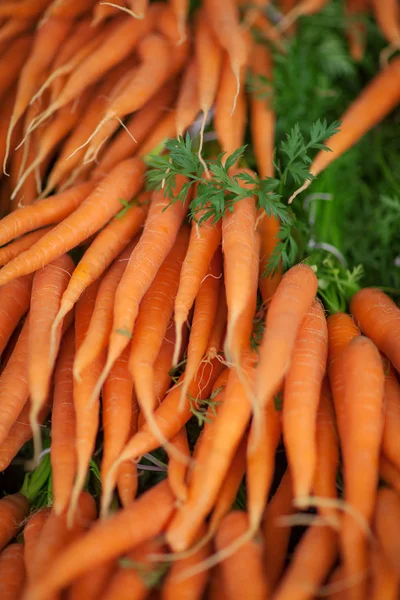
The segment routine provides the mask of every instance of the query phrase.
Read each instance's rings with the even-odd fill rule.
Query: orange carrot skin
[[[15,74],[20,72],[22,67],[25,62],[29,52],[30,52],[33,39],[31,35],[25,35],[18,38],[11,43],[6,53],[3,55],[1,63],[0,88],[0,98],[2,101],[15,82]],[[0,5],[0,18],[2,8]]]
[[[12,17],[23,18],[28,17],[33,18],[39,16],[46,7],[50,2],[50,0],[24,0],[17,2],[9,0],[10,1],[2,3],[0,10],[0,17]]]
[[[400,539],[399,535],[400,517],[400,500],[398,494],[391,489],[382,487],[378,492],[374,520],[374,530],[382,547],[384,553],[394,571],[400,576]]]
[[[370,557],[370,561],[372,574],[371,578],[370,595],[371,600],[397,600],[400,581],[399,575],[393,568],[380,545],[376,544],[371,548]]]
[[[180,87],[176,105],[176,136],[179,137],[183,136],[188,127],[192,124],[200,110],[198,83],[198,66],[196,60],[193,58],[189,63],[184,74]]]
[[[200,107],[203,112],[209,111],[215,99],[220,78],[221,72],[223,54],[222,49],[215,37],[212,31],[205,12],[199,11],[197,17],[194,39],[195,47],[195,54],[197,61],[199,77],[199,93]]]
[[[48,226],[35,231],[29,233],[11,242],[5,246],[0,249],[0,268],[23,252],[27,250],[37,241],[51,229],[51,226]]]
[[[400,470],[388,460],[385,456],[381,454],[379,462],[379,473],[380,479],[399,494],[400,494]]]
[[[398,372],[400,372],[400,310],[392,300],[384,293],[379,290],[372,288],[365,288],[354,295],[350,305],[350,309],[364,334],[370,338],[377,346],[389,359]]]
[[[25,233],[60,221],[72,213],[85,199],[94,187],[94,183],[88,182],[76,186],[64,192],[39,201],[29,206],[23,207],[3,218],[0,222],[0,245],[4,245],[13,239]]]
[[[102,564],[100,569],[96,568],[88,571],[74,581],[69,589],[67,596],[67,600],[96,600],[101,597],[103,598],[102,592],[108,584],[112,576],[115,569],[115,561],[109,561]]]
[[[261,537],[256,537],[246,542],[236,553],[221,562],[222,578],[229,598],[236,600],[247,597],[253,600],[264,600],[269,597],[269,590],[263,566],[263,541]],[[247,514],[241,511],[233,511],[225,517],[218,529],[215,540],[217,552],[222,550],[249,530],[249,522]]]
[[[398,4],[395,0],[388,0],[383,3],[376,0],[371,0],[371,5],[378,25],[384,35],[389,43],[395,46],[400,44],[400,12]]]
[[[29,310],[32,284],[32,275],[29,275],[16,279],[0,289],[0,354],[1,356],[14,330],[23,316]]]
[[[256,390],[256,395],[262,405],[271,400],[274,394],[278,392],[290,364],[290,358],[301,322],[307,313],[317,292],[318,282],[315,274],[309,266],[302,264],[298,264],[287,271],[281,281],[272,299],[268,309],[266,320],[266,328],[260,350],[260,360],[257,371]]]
[[[324,310],[319,301],[315,300],[312,304],[300,327],[293,351],[291,363],[285,379],[283,415],[283,432],[289,465],[292,473],[295,498],[299,499],[310,495],[317,460],[316,431],[317,409],[320,397],[322,383],[326,368],[328,345],[328,334]]]
[[[63,339],[62,345],[55,369],[54,382],[54,393],[52,417],[52,437],[51,452],[52,474],[53,508],[56,514],[60,514],[66,509],[71,493],[75,476],[76,468],[75,431],[75,412],[73,404],[73,383],[72,368],[75,352],[75,334],[72,326]]]
[[[27,578],[30,578],[31,574],[31,563],[34,559],[38,543],[42,530],[51,510],[50,507],[45,507],[34,513],[30,516],[28,521],[23,530],[24,544],[24,556]]]
[[[26,576],[24,560],[24,545],[19,543],[13,543],[3,550],[0,555],[0,596],[5,600],[18,600],[21,596]]]
[[[182,461],[180,461],[172,456],[169,456],[167,475],[169,484],[171,489],[178,501],[185,501],[187,497],[187,487],[186,483],[187,465]],[[190,451],[187,436],[186,428],[184,426],[170,441],[174,448],[178,450],[189,459],[190,457]]]
[[[15,495],[4,496],[0,501],[0,550],[2,550],[16,535],[22,526],[24,520],[27,516],[29,512],[29,502],[25,497],[19,494],[13,494]]]
[[[101,563],[114,558],[159,534],[169,519],[174,509],[174,498],[168,486],[167,482],[163,481],[143,494],[128,508],[119,511],[106,520],[99,521],[85,534],[69,545],[53,562],[52,569],[29,586],[25,596],[26,600],[39,600],[64,587],[85,572]],[[147,518],[151,511],[152,519]]]
[[[394,370],[390,364],[385,364],[384,413],[384,425],[382,437],[382,453],[400,470],[400,447],[397,432],[400,425],[400,386]]]

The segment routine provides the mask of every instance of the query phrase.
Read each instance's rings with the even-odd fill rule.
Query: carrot
[[[19,494],[15,494],[2,497],[0,500],[0,551],[16,536],[29,512],[29,502],[25,497]]]
[[[377,494],[377,500],[374,519],[374,530],[377,536],[385,556],[390,566],[399,577],[400,574],[400,555],[399,538],[398,534],[400,522],[400,500],[397,493],[387,488],[381,488]]]
[[[393,368],[390,364],[385,369],[384,413],[384,424],[382,438],[382,453],[400,470],[400,451],[397,433],[400,421],[400,386]]]
[[[185,501],[187,497],[187,492],[186,477],[188,467],[186,463],[178,459],[175,453],[169,453],[168,467],[167,474],[169,485],[177,500],[181,502]],[[185,456],[190,460],[190,451],[187,436],[186,428],[184,426],[170,441],[172,448],[177,451],[180,455]]]
[[[282,32],[286,30],[296,22],[300,17],[305,16],[309,16],[314,14],[322,10],[329,0],[302,0],[294,6],[292,10],[288,12],[278,24],[278,29]]]
[[[222,578],[222,569],[221,565],[218,565],[211,570],[211,578],[209,587],[208,592],[208,596],[209,600],[228,600],[228,598],[224,584]]]
[[[222,67],[221,77],[215,102],[215,107],[214,126],[218,140],[223,152],[230,156],[237,148],[243,144],[246,124],[246,105],[242,82],[245,71],[240,71],[236,74],[233,70],[229,62],[229,57],[225,54]],[[232,111],[232,98],[238,85],[239,87],[236,93],[235,106],[234,114]]]
[[[66,19],[75,19],[83,15],[91,9],[96,0],[81,0],[78,6],[74,0],[53,0],[46,12],[44,18],[52,17],[58,17]]]
[[[73,307],[85,289],[98,278],[128,245],[138,232],[144,221],[147,213],[148,207],[149,193],[143,192],[136,201],[126,204],[123,197],[124,205],[120,213],[115,216],[94,239],[74,270],[67,287],[62,297],[58,313],[54,320],[53,329],[55,329],[64,317]]]
[[[221,567],[223,583],[229,598],[238,600],[245,597],[254,599],[265,600],[269,595],[269,589],[263,566],[263,540],[259,537],[248,541],[234,554],[222,562]],[[215,541],[217,552],[222,552],[239,538],[243,536],[250,526],[247,514],[241,511],[234,511],[227,515],[220,525],[216,535]]]
[[[21,237],[1,248],[0,249],[0,266],[3,266],[7,263],[26,250],[27,250],[37,241],[51,229],[51,226],[36,230]]]
[[[108,145],[98,163],[94,168],[92,172],[92,177],[95,178],[106,173],[116,164],[134,154],[141,144],[146,141],[153,130],[161,121],[165,111],[167,111],[175,96],[177,86],[175,81],[168,81],[144,106],[129,117],[126,123],[126,128],[136,141],[136,144],[123,127],[112,139]],[[81,143],[87,138],[89,133],[93,130],[96,123],[89,130]],[[76,147],[81,144],[74,144]]]
[[[1,100],[2,104],[2,112],[0,118],[0,165],[3,162],[6,150],[6,139],[9,122],[13,108],[15,100],[15,89],[13,88],[8,91],[5,97]],[[18,137],[19,132],[15,131],[13,135],[12,142],[13,146]],[[9,205],[9,195],[7,201],[7,208]]]
[[[25,526],[23,531],[24,549],[24,558],[27,578],[31,578],[31,563],[34,559],[38,542],[45,523],[51,511],[50,507],[45,507],[30,515],[28,521]]]
[[[163,400],[170,385],[172,380],[171,374],[172,374],[173,365],[172,360],[174,351],[175,339],[175,330],[171,319],[162,343],[158,356],[154,364],[153,370],[154,374],[153,385],[153,392],[157,405]],[[183,352],[186,348],[187,329],[185,329],[185,336],[184,334],[185,343],[183,346]]]
[[[332,392],[337,423],[340,442],[343,446],[345,438],[346,420],[344,412],[344,371],[342,365],[342,357],[345,349],[351,340],[361,333],[355,324],[351,316],[344,313],[337,313],[329,316],[327,320],[328,332],[328,371],[329,381]]]
[[[28,586],[25,596],[25,600],[39,600],[64,587],[85,572],[98,565],[114,558],[159,534],[169,519],[173,511],[174,498],[169,489],[168,485],[165,481],[158,484],[143,494],[128,508],[119,511],[106,520],[98,521],[86,535],[82,536],[66,548],[54,561],[51,569],[43,576]],[[151,513],[151,520],[147,517]]]
[[[210,217],[200,223],[192,223],[189,245],[182,267],[179,286],[175,300],[174,313],[177,342],[173,362],[176,365],[181,346],[181,334],[183,326],[187,319],[191,308],[200,289],[202,281],[206,277],[210,262],[218,247],[222,238],[222,227],[220,221],[215,225]],[[202,216],[201,212],[198,216],[200,220]]]
[[[225,393],[225,398],[213,427],[213,437],[209,446],[209,450],[201,461],[197,458],[196,467],[190,484],[188,500],[175,515],[168,528],[166,535],[167,541],[175,553],[186,550],[192,543],[201,524],[214,505],[220,489],[237,449],[244,434],[251,416],[251,406],[246,393],[241,383],[236,370],[231,370]],[[243,360],[243,370],[249,381],[253,375],[255,356],[247,352]],[[229,438],[226,434],[228,426]],[[218,455],[218,462],[214,457]]]
[[[389,48],[384,51],[383,57],[387,59],[388,56],[400,48],[400,12],[398,4],[395,0],[387,0],[383,3],[376,0],[372,0],[371,5],[378,26],[386,39],[389,43]]]
[[[324,580],[328,574],[334,563],[337,555],[338,546],[335,532],[327,526],[311,526],[304,535],[296,548],[290,565],[286,571],[274,595],[275,600],[293,599],[304,600],[314,598],[318,591],[319,586]]]
[[[159,440],[152,432],[146,422],[139,430],[137,434],[130,439],[122,452],[110,471],[108,477],[103,483],[104,505],[108,507],[111,499],[112,492],[114,487],[115,473],[121,463],[130,459],[135,459],[159,447]],[[183,411],[178,411],[180,396],[180,390],[177,386],[172,388],[155,412],[154,416],[156,423],[164,438],[170,439],[178,433],[190,418],[192,414],[190,406],[186,405]],[[218,362],[207,365],[189,387],[188,394],[199,401],[209,396],[214,383],[222,369],[221,364]]]
[[[314,300],[299,329],[292,355],[291,364],[285,378],[283,414],[283,436],[293,480],[294,498],[295,503],[300,505],[310,494],[315,473],[317,460],[316,431],[317,410],[321,392],[322,383],[326,367],[328,347],[328,337],[326,321],[323,307],[318,300]]]
[[[24,560],[24,545],[19,543],[12,543],[0,553],[0,591],[1,597],[5,600],[16,600],[21,597],[26,575]]]
[[[122,507],[126,508],[134,501],[137,494],[139,484],[137,463],[134,461],[125,461],[120,467],[117,477],[117,488],[119,500]],[[130,432],[133,436],[133,431]]]
[[[372,288],[365,288],[354,295],[351,302],[350,308],[363,333],[368,336],[389,359],[397,371],[400,371],[400,353],[398,341],[400,336],[400,310],[392,300],[385,294],[379,290]]]
[[[56,352],[50,357],[51,331],[52,323],[58,311],[62,294],[67,286],[74,266],[71,258],[67,255],[63,255],[36,273],[33,278],[30,314],[30,322],[28,346],[28,380],[31,403],[30,421],[33,433],[34,447],[34,463],[36,463],[42,450],[41,435],[37,420],[37,416],[49,393],[51,376],[62,335],[62,328],[61,324],[56,333],[55,344]]]
[[[379,455],[383,426],[383,412],[384,374],[379,352],[370,340],[362,336],[358,336],[351,341],[344,351],[342,365],[344,373],[344,413],[346,421],[345,442],[342,446],[344,469],[345,502],[350,505],[351,509],[367,523],[371,521],[375,502],[379,471]],[[352,598],[366,598],[367,549],[364,531],[351,513],[344,513],[341,526],[341,538],[345,576],[359,581],[348,591]]]
[[[215,35],[221,45],[226,51],[229,57],[230,64],[234,79],[236,82],[236,90],[229,85],[230,90],[226,89],[226,101],[227,103],[229,94],[232,94],[233,104],[230,112],[233,114],[236,110],[241,88],[241,70],[245,66],[247,58],[247,46],[244,34],[239,21],[239,11],[235,0],[223,0],[216,5],[212,0],[205,0],[204,4],[204,8]],[[226,71],[229,71],[229,65],[225,64],[223,68],[223,76]],[[232,76],[229,72],[229,80]],[[220,87],[223,85],[221,80]],[[237,147],[236,145],[233,152]]]
[[[101,23],[110,17],[114,16],[118,10],[118,7],[126,5],[124,0],[113,0],[112,4],[106,4],[102,2],[96,2],[96,5],[94,6],[93,13],[92,26],[98,27]]]
[[[211,334],[207,344],[207,348],[204,361],[208,361],[216,358],[220,350],[223,346],[226,327],[227,315],[227,308],[224,281],[221,281],[220,292],[217,310],[215,317]]]
[[[105,353],[103,352],[92,364],[87,367],[78,381],[74,378],[73,385],[73,399],[76,421],[76,439],[75,443],[76,453],[76,475],[70,501],[68,513],[68,524],[72,523],[80,494],[84,486],[92,455],[94,451],[99,422],[99,394],[94,395],[93,390],[104,363]],[[75,338],[76,348],[79,349],[87,332],[90,320],[93,313],[98,286],[98,282],[94,282],[84,293],[77,304],[75,314]]]
[[[262,527],[262,531],[264,538],[264,562],[265,574],[270,587],[271,591],[275,591],[283,571],[286,556],[288,548],[291,531],[289,527],[280,525],[279,519],[292,514],[293,510],[292,499],[293,499],[292,484],[288,469],[284,474],[274,495],[266,508]]]
[[[30,305],[32,282],[32,276],[28,275],[17,279],[11,282],[2,288],[0,288],[0,305],[1,309],[0,316],[0,356],[2,355],[11,336],[24,314],[28,311]]]
[[[171,110],[158,122],[152,132],[140,146],[136,154],[134,155],[141,156],[144,160],[148,154],[151,154],[159,149],[169,139],[174,137],[176,129],[176,119],[174,110]]]
[[[2,102],[15,83],[16,79],[16,73],[20,72],[31,49],[33,39],[31,35],[27,34],[17,38],[11,42],[7,51],[3,55],[1,59],[0,82],[0,98]],[[0,6],[0,11],[1,13],[2,6]]]
[[[400,581],[398,573],[396,573],[379,544],[374,547],[371,550],[371,555],[370,559],[372,574],[371,588],[370,595],[371,600],[397,600]]]
[[[74,212],[37,242],[28,250],[6,265],[0,272],[0,286],[14,278],[34,271],[45,266],[103,227],[118,211],[121,205],[120,197],[131,199],[140,190],[143,180],[144,165],[139,159],[128,159],[113,169],[109,174]]]
[[[332,396],[328,381],[324,378],[321,391],[317,414],[316,429],[316,447],[317,457],[312,489],[314,495],[320,498],[329,498],[333,499],[337,498],[337,488],[336,481],[339,464],[339,442]],[[321,506],[317,508],[321,514],[329,519],[331,517],[336,518],[336,513],[335,509],[328,507]]]
[[[28,375],[28,350],[29,328],[29,315],[28,315],[11,356],[0,377],[0,445],[4,442],[11,428],[28,399],[29,394]]]
[[[356,143],[364,135],[396,107],[400,99],[400,57],[396,57],[387,67],[379,72],[366,86],[341,117],[341,130],[326,141],[326,145],[332,152],[322,150],[316,155],[309,169],[310,174],[317,176],[335,160]],[[305,183],[291,196],[288,202],[291,203],[298,194],[309,187],[311,180],[307,179]]]
[[[130,258],[122,278],[117,288],[115,296],[112,332],[110,336],[106,365],[98,383],[98,388],[100,388],[113,364],[129,342],[139,310],[140,303],[155,277],[161,265],[174,245],[177,234],[186,213],[188,198],[184,204],[178,199],[170,205],[170,200],[164,195],[164,191],[153,192],[149,211],[142,235]],[[184,183],[184,179],[180,176],[175,193],[179,193],[181,187]]]
[[[277,50],[283,54],[287,53],[287,47],[285,37],[284,35],[276,26],[263,12],[259,13],[254,23],[254,27],[263,42],[273,46]],[[287,31],[288,33],[292,34],[295,28],[295,27],[290,26]],[[296,2],[296,0],[292,0],[292,2]]]
[[[199,158],[201,155],[204,129],[210,111],[215,100],[220,79],[223,55],[222,48],[218,43],[210,27],[206,14],[204,10],[198,12],[195,24],[194,41],[198,75],[198,92],[200,108],[203,113],[203,120],[200,135]]]
[[[182,402],[184,402],[189,384],[194,377],[201,363],[207,348],[217,310],[222,272],[222,257],[221,252],[218,248],[210,263],[209,270],[202,283],[196,299],[195,306],[186,358],[185,373],[181,391],[182,397]]]
[[[394,465],[382,454],[379,461],[379,471],[380,479],[399,494],[400,494],[400,470]]]
[[[366,26],[364,21],[369,8],[369,0],[348,0],[345,5],[347,21],[346,30],[349,46],[350,54],[354,61],[361,61],[364,55],[366,39]]]
[[[85,199],[94,187],[94,183],[88,182],[76,186],[64,192],[39,201],[30,206],[22,207],[0,220],[0,245],[2,246],[20,235],[63,220],[75,210]]]
[[[161,18],[155,20],[155,31],[163,36],[170,42],[171,48],[172,61],[170,75],[171,77],[177,75],[182,70],[188,59],[190,48],[189,40],[187,39],[187,35],[182,39],[182,33],[179,28],[179,23],[177,17],[172,7],[168,4],[165,5]],[[179,2],[185,2],[188,0],[176,0]]]
[[[52,569],[53,563],[59,554],[63,553],[63,548],[67,548],[71,546],[75,540],[85,537],[85,533],[89,530],[92,523],[96,517],[96,505],[92,496],[88,492],[84,492],[80,495],[75,518],[69,529],[67,525],[67,518],[65,513],[58,515],[52,510],[49,515],[43,527],[36,549],[36,554],[32,557],[31,570],[31,582],[28,582],[28,586],[33,585],[46,575]]]
[[[185,41],[187,37],[186,29],[186,25],[189,12],[189,0],[171,0],[171,6],[177,21],[177,26],[180,38],[178,43],[181,44]]]
[[[88,571],[75,580],[70,587],[68,592],[67,599],[70,600],[96,600],[101,597],[103,598],[102,592],[107,586],[115,570],[115,561],[110,561],[101,564],[101,569],[97,568]]]
[[[86,368],[99,356],[100,352],[106,348],[112,324],[112,314],[116,289],[126,268],[130,256],[138,241],[134,239],[114,262],[101,280],[97,279],[99,283],[99,291],[97,295],[95,305],[85,337],[77,351],[74,363],[74,375],[75,379],[79,379],[81,373]]]
[[[132,338],[132,347],[129,362],[129,369],[134,380],[136,393],[140,409],[143,413],[150,428],[155,426],[153,419],[153,413],[156,402],[153,392],[153,366],[161,348],[162,342],[173,312],[174,301],[179,284],[180,268],[186,253],[189,240],[189,228],[183,226],[178,233],[174,245],[162,264],[141,303]],[[160,438],[160,444],[165,441]]]
[[[1,4],[0,9],[0,17],[27,18],[34,18],[38,17],[50,2],[52,0],[18,0],[20,1],[12,0],[6,1]]]
[[[133,395],[133,380],[128,368],[130,346],[128,346],[116,362],[111,370],[109,375],[104,384],[102,395],[102,412],[104,439],[103,443],[104,445],[101,466],[101,480],[105,480],[111,466],[122,451],[129,437],[132,433],[132,424],[133,410],[137,411],[137,404],[136,399]]]
[[[192,58],[189,62],[183,75],[178,94],[176,105],[176,137],[182,137],[187,129],[194,121],[200,109],[198,83],[198,66],[195,58]]]
[[[0,28],[0,44],[7,42],[9,43],[19,36],[26,33],[31,31],[33,27],[34,23],[29,19],[10,19]]]
[[[256,397],[262,405],[271,400],[279,389],[290,365],[291,356],[302,320],[306,315],[317,292],[318,281],[312,269],[306,265],[300,264],[289,269],[282,279],[272,299],[268,309],[266,321],[266,328],[260,350],[260,362],[257,370],[256,389]]]
[[[52,474],[53,509],[56,514],[61,514],[67,508],[71,493],[75,476],[76,466],[76,458],[75,445],[76,441],[75,430],[75,412],[73,404],[73,388],[72,367],[75,351],[75,340],[74,329],[70,328],[64,338],[58,359],[55,367],[52,421],[52,437],[51,452]]]

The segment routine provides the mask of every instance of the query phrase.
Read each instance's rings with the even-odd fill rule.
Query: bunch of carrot
[[[178,200],[189,181],[178,174],[171,198],[166,189],[146,191],[146,156],[162,151],[166,139],[186,132],[194,122],[200,126],[199,162],[203,165],[204,128],[211,117],[219,147],[230,156],[243,143],[249,106],[252,141],[259,177],[273,177],[274,113],[267,100],[245,90],[246,69],[262,80],[272,77],[272,57],[267,47],[249,34],[252,24],[282,52],[296,16],[316,12],[327,2],[280,2],[284,18],[276,28],[266,17],[263,3],[205,0],[189,21],[187,2],[123,2],[11,0],[0,4],[0,156],[4,171],[0,183],[0,470],[6,469],[24,444],[33,437],[33,469],[43,458],[42,425],[51,419],[52,506],[30,514],[21,538],[7,546],[22,528],[30,508],[23,496],[4,497],[0,586],[5,579],[3,597],[45,600],[66,590],[70,598],[143,598],[152,593],[163,598],[244,598],[313,598],[321,592],[357,598],[380,597],[384,580],[388,598],[397,598],[400,572],[394,533],[399,529],[400,457],[396,425],[400,414],[400,310],[383,292],[364,289],[352,299],[351,314],[325,316],[314,271],[304,263],[264,277],[267,264],[276,247],[280,223],[257,205],[253,188],[242,179],[235,180],[247,193],[217,220],[203,207],[191,222],[186,218],[197,189]],[[320,151],[310,166],[310,175],[317,176],[400,103],[400,61],[396,58],[382,68],[342,117],[341,130],[326,141],[332,152]],[[137,497],[142,457],[162,446],[167,453],[166,479]],[[86,488],[99,431],[102,436],[100,514]],[[292,525],[310,525],[295,548],[292,563],[286,564]],[[186,425],[195,413],[204,423],[193,449]],[[246,476],[247,512],[230,510]],[[397,32],[386,34],[387,14],[374,2],[377,19],[394,49]],[[285,475],[277,471],[277,456],[283,444],[288,464]],[[262,299],[260,344],[254,344],[254,326]],[[235,164],[228,170],[232,177],[255,174]],[[365,3],[348,2],[349,13],[361,13]],[[337,479],[340,470],[345,493],[339,499]],[[6,589],[6,571],[15,568]],[[378,488],[379,478],[391,488]],[[70,252],[81,256],[75,265]]]

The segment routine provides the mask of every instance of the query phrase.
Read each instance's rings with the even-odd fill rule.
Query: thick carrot
[[[264,565],[266,577],[270,587],[271,591],[275,591],[284,569],[284,566],[290,539],[291,529],[287,526],[281,526],[279,522],[280,518],[293,514],[293,506],[292,502],[293,496],[292,484],[289,469],[284,474],[278,487],[274,495],[266,508],[262,527],[262,531],[264,538]]]
[[[190,237],[188,250],[183,263],[181,273],[179,286],[175,301],[174,312],[177,344],[173,362],[177,365],[177,358],[180,352],[182,328],[188,317],[191,308],[200,289],[202,281],[206,276],[209,265],[222,239],[222,227],[220,222],[214,224],[211,218],[201,222],[201,225],[193,222]],[[199,213],[199,219],[203,216]]]
[[[106,365],[99,381],[98,386],[102,384],[115,361],[127,345],[133,332],[134,324],[138,315],[140,303],[155,277],[161,265],[173,247],[178,232],[186,213],[189,197],[184,204],[179,199],[171,204],[169,199],[164,195],[164,191],[153,192],[149,211],[142,235],[130,258],[115,295],[113,324],[110,338]],[[176,192],[177,194],[184,183],[184,177],[179,177]]]
[[[196,467],[190,484],[188,500],[175,515],[168,528],[166,535],[168,543],[175,552],[186,550],[192,543],[200,526],[214,505],[220,489],[226,476],[236,451],[244,434],[251,416],[251,405],[236,371],[232,368],[225,391],[225,397],[213,427],[213,435],[208,451],[201,461],[197,458]],[[249,353],[244,356],[243,363],[244,374],[250,382],[254,374],[254,366],[255,356]],[[228,427],[229,436],[225,435]],[[218,461],[214,460],[218,455]]]
[[[385,556],[398,577],[400,574],[400,556],[399,535],[398,535],[400,523],[400,500],[398,494],[389,488],[382,488],[378,491],[374,519],[374,530],[377,536]]]
[[[317,176],[335,160],[356,143],[364,135],[396,107],[400,99],[400,57],[396,57],[386,68],[380,71],[366,86],[341,117],[341,130],[326,141],[327,147],[331,149],[331,153],[321,150],[316,156],[309,170],[310,174]],[[309,187],[311,180],[308,179],[289,199],[289,204],[302,191]]]
[[[72,368],[75,352],[75,337],[74,330],[72,326],[65,336],[55,368],[52,420],[52,437],[51,452],[52,474],[53,509],[56,514],[62,514],[68,505],[74,481],[76,469],[76,453],[75,448],[76,438],[75,434],[76,428],[73,400],[73,383]]]
[[[14,40],[10,45],[7,51],[3,55],[1,60],[0,81],[0,98],[3,103],[6,95],[14,84],[16,79],[16,73],[20,72],[31,49],[33,39],[31,35],[23,35]],[[0,5],[0,13],[2,7]]]
[[[59,308],[62,295],[68,284],[74,265],[71,258],[66,253],[36,273],[33,278],[30,313],[30,322],[28,348],[28,380],[31,403],[30,419],[34,442],[34,462],[36,462],[42,450],[41,434],[37,419],[40,410],[48,396],[52,373],[62,334],[62,323],[55,334],[55,351],[50,356],[51,344],[51,327]]]
[[[102,590],[106,589],[115,570],[115,560],[102,563],[101,569],[97,568],[88,571],[75,580],[70,587],[68,592],[67,599],[70,600],[98,600],[99,597],[103,598]]]
[[[0,444],[4,442],[11,428],[27,401],[29,396],[28,373],[28,350],[29,328],[29,313],[23,327],[11,356],[8,361],[6,366],[0,377]]]
[[[29,512],[29,502],[25,497],[19,494],[5,496],[0,499],[0,551],[16,536]]]
[[[67,287],[62,297],[58,313],[54,320],[53,328],[57,327],[59,322],[73,307],[85,289],[99,277],[128,245],[138,232],[144,222],[148,209],[149,194],[145,192],[139,196],[138,200],[126,205],[121,209],[121,213],[115,216],[94,239],[74,270]],[[123,198],[124,204],[127,199]]]
[[[140,146],[136,154],[135,155],[145,158],[147,154],[151,154],[155,151],[169,139],[173,138],[176,130],[175,117],[175,111],[171,110],[158,122],[150,134]]]
[[[338,546],[336,534],[332,529],[326,526],[311,526],[304,535],[295,550],[290,566],[286,571],[274,595],[274,599],[279,600],[287,600],[295,598],[298,600],[306,600],[314,598],[320,586],[330,571],[334,563],[337,556]]]
[[[73,0],[54,0],[50,5],[46,11],[44,18],[47,18],[51,16],[55,16],[66,19],[75,19],[83,15],[91,9],[96,0],[80,0],[79,5]]]
[[[37,230],[20,237],[0,249],[0,266],[3,266],[10,261],[23,252],[27,250],[37,241],[51,229],[51,225]]]
[[[0,356],[2,355],[11,336],[24,314],[27,312],[30,306],[32,282],[32,275],[29,275],[16,279],[0,289]]]
[[[28,521],[25,526],[23,531],[24,549],[24,557],[26,569],[26,574],[27,578],[31,578],[31,564],[34,560],[38,543],[42,530],[51,510],[50,507],[45,507],[30,515]]]
[[[81,372],[86,368],[99,356],[100,352],[106,348],[112,325],[112,313],[114,304],[115,292],[125,270],[130,256],[138,240],[133,240],[114,262],[101,280],[97,279],[99,283],[99,291],[97,295],[94,309],[86,335],[77,351],[74,363],[74,377],[79,378]]]
[[[400,11],[399,6],[396,0],[386,0],[386,2],[380,2],[377,0],[372,0],[371,3],[375,18],[380,29],[392,48],[393,52],[400,47]]]
[[[385,293],[373,288],[366,288],[356,293],[351,302],[350,309],[353,314],[363,333],[368,336],[389,359],[398,372],[400,371],[400,349],[399,345],[400,333],[400,310],[396,305]]]
[[[46,265],[71,249],[104,226],[118,211],[121,205],[120,197],[132,199],[142,186],[144,167],[143,162],[137,159],[128,159],[113,169],[108,175],[73,213],[37,242],[31,248],[9,263],[0,271],[0,285],[24,274],[30,273]]]
[[[263,541],[260,536],[246,542],[237,552],[222,562],[221,567],[223,582],[229,598],[235,600],[247,597],[256,600],[264,600],[269,597],[269,588],[264,569],[263,560]],[[242,511],[232,511],[221,523],[216,534],[215,541],[217,552],[222,552],[239,538],[243,536],[249,528],[249,520],[247,514]]]
[[[393,568],[380,545],[376,544],[370,551],[371,576],[370,595],[371,600],[397,600],[400,581],[399,575]]]
[[[272,299],[268,309],[266,321],[266,328],[260,350],[260,362],[257,370],[256,395],[259,402],[263,405],[277,393],[288,370],[296,338],[302,321],[309,309],[316,294],[318,285],[317,277],[312,269],[306,265],[300,264],[289,269],[282,279]]]
[[[400,425],[400,386],[393,368],[388,364],[385,371],[384,406],[384,424],[382,438],[382,452],[400,471],[400,447],[397,433]]]
[[[346,422],[345,442],[342,446],[344,469],[344,498],[354,512],[367,523],[371,521],[376,498],[376,492],[379,476],[379,457],[383,426],[384,371],[378,350],[368,338],[357,336],[348,345],[344,351],[342,365],[344,376],[344,414]],[[366,575],[368,568],[367,543],[365,539],[365,531],[355,519],[354,514],[344,513],[341,525],[341,538],[345,576],[359,581],[349,590],[349,598],[366,598]]]
[[[26,569],[24,561],[24,545],[19,543],[12,543],[0,553],[0,596],[5,600],[16,600],[21,597],[26,576]]]
[[[236,74],[233,70],[227,55],[224,56],[220,81],[215,102],[215,110],[214,125],[219,143],[223,151],[229,155],[233,153],[237,148],[243,144],[246,125],[246,104],[242,82],[244,75],[244,70],[240,71]],[[235,102],[235,109],[232,114],[232,100],[235,96],[235,90],[239,84],[239,88]]]
[[[328,345],[328,337],[326,321],[323,307],[318,300],[314,300],[299,329],[292,355],[291,364],[285,378],[283,413],[283,433],[289,466],[292,476],[295,501],[301,503],[303,498],[307,498],[310,494],[315,473],[317,458],[316,433],[317,410],[321,391],[322,383],[326,368]]]
[[[64,219],[79,207],[92,190],[95,185],[91,182],[87,182],[76,186],[64,192],[36,202],[32,205],[20,208],[14,212],[1,219],[0,224],[0,245],[2,246],[12,240],[26,233],[48,225],[56,223]]]
[[[62,588],[88,570],[106,561],[114,558],[159,534],[172,514],[174,507],[174,498],[169,489],[168,485],[165,481],[158,484],[145,493],[128,508],[119,511],[113,514],[109,519],[97,522],[86,535],[82,536],[64,550],[54,561],[51,569],[43,576],[29,586],[24,596],[25,600],[39,600]],[[147,518],[151,513],[151,519]]]

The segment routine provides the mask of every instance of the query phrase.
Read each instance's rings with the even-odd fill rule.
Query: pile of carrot
[[[258,207],[251,183],[234,179],[247,192],[216,220],[203,208],[189,220],[189,206],[198,191],[193,185],[184,202],[177,198],[189,183],[185,175],[177,175],[172,201],[167,189],[147,189],[148,156],[163,153],[166,140],[200,128],[199,162],[204,165],[205,125],[212,119],[216,141],[225,158],[242,146],[248,119],[259,178],[274,176],[274,113],[272,103],[245,88],[246,71],[268,81],[272,76],[273,58],[264,39],[282,53],[299,17],[320,11],[328,0],[277,1],[279,21],[273,24],[269,2],[204,1],[190,16],[188,0],[101,2],[93,0],[8,0],[0,3],[0,157],[3,170],[0,179],[0,471],[7,470],[30,439],[34,452],[26,467],[36,473],[49,451],[51,468],[51,502],[39,509],[28,489],[0,499],[0,597],[10,599],[239,598],[310,599],[322,596],[355,600],[398,598],[400,587],[400,380],[400,309],[382,290],[363,288],[352,297],[348,313],[327,314],[318,296],[318,279],[312,267],[302,263],[265,275],[266,266],[278,243],[279,221]],[[310,176],[317,176],[400,104],[400,58],[391,56],[400,45],[399,3],[347,1],[349,47],[355,59],[362,57],[364,44],[363,14],[371,10],[389,45],[378,72],[342,116],[340,129],[310,163]],[[144,457],[156,463],[160,480],[144,492],[140,485]],[[101,490],[97,499],[87,491],[92,458],[100,467]],[[203,426],[193,442],[186,427],[195,414]],[[255,174],[236,162],[228,171],[232,177]],[[41,439],[44,426],[52,431],[49,450]],[[246,508],[234,504],[245,483]],[[165,465],[150,454],[161,447],[166,453]],[[311,183],[308,178],[289,202]],[[262,38],[250,35],[254,23]]]

